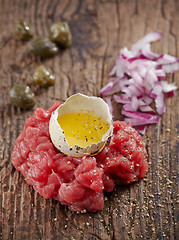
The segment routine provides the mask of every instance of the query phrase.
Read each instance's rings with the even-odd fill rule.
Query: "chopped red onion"
[[[154,53],[151,51],[151,47],[149,43],[148,43],[145,45],[144,46],[141,51],[143,56],[144,56],[148,59],[155,60],[157,58],[159,58],[159,54]]]
[[[155,114],[155,112],[151,107],[147,105],[142,105],[144,106],[139,106],[139,110],[142,112],[150,113],[151,114]]]
[[[136,119],[156,119],[156,115],[147,113],[139,112],[134,112],[130,111],[128,112],[123,109],[122,112],[122,114],[128,117]],[[158,120],[158,115],[157,118]]]
[[[165,81],[159,81],[166,78],[166,73],[172,73],[179,70],[179,58],[174,57],[167,54],[157,54],[151,51],[151,47],[150,43],[161,39],[163,34],[156,32],[151,32],[134,44],[132,46],[130,50],[125,47],[120,51],[120,55],[116,57],[115,65],[110,73],[111,76],[114,75],[114,77],[110,79],[108,84],[102,88],[100,92],[102,96],[108,96],[118,92],[120,95],[114,95],[113,98],[117,103],[122,103],[123,104],[122,114],[126,116],[125,121],[130,123],[135,126],[139,133],[144,134],[146,129],[146,124],[158,123],[159,117],[155,112],[150,105],[154,101],[155,103],[156,111],[160,116],[165,112],[164,97],[164,92],[170,97],[174,95],[174,91],[178,88],[173,84],[169,84]],[[110,98],[106,98],[105,100],[108,104],[112,113],[112,104]]]
[[[157,63],[161,64],[165,64],[176,63],[178,60],[179,59],[175,57],[167,54],[163,54],[161,55],[160,55],[156,61]]]
[[[158,122],[159,118],[159,116],[157,115],[153,115],[154,117],[150,119],[133,118],[127,118],[123,119],[125,120],[125,122],[129,123],[133,126],[139,126],[137,125],[141,126],[139,125],[153,124]]]
[[[176,62],[174,63],[162,65],[162,70],[166,73],[172,73],[178,71],[179,71],[179,62]]]
[[[166,76],[165,72],[161,69],[157,69],[155,70],[156,76],[157,76],[159,80],[164,79]]]
[[[162,85],[163,92],[167,93],[177,89],[177,87],[173,84],[172,83],[170,84],[167,83],[167,81],[161,81],[161,85]]]
[[[156,94],[157,97],[156,97],[154,101],[155,101],[156,109],[159,115],[162,115],[165,111],[164,99],[164,95],[161,83],[159,82],[154,86],[154,88],[152,91],[153,94]]]
[[[138,132],[139,133],[143,135],[145,134],[147,126],[145,125],[141,125],[139,126],[135,126],[135,128]]]
[[[169,97],[173,97],[174,95],[174,91],[169,91],[171,92],[167,92],[167,96]]]
[[[125,103],[130,103],[130,101],[126,95],[124,94],[119,95],[121,96],[115,95],[113,96],[114,100],[118,103],[127,104]]]
[[[124,110],[127,111],[134,111],[134,109],[131,105],[130,103],[126,103],[123,107]]]
[[[111,99],[109,97],[105,97],[104,99],[107,104],[108,104],[109,108],[109,110],[112,116],[113,116],[113,109]]]
[[[145,96],[141,96],[143,97],[139,100],[144,101],[145,104],[143,105],[150,105],[152,102],[153,101],[152,98],[146,95],[143,95]]]
[[[112,89],[114,85],[112,81],[111,81],[101,89],[100,93],[103,95],[107,95],[111,89]],[[109,95],[110,95],[110,94],[109,93]]]
[[[152,32],[146,35],[141,39],[134,44],[132,45],[131,49],[134,53],[134,51],[139,51],[147,44],[151,42],[154,42],[161,39],[162,38],[162,34],[158,32]]]

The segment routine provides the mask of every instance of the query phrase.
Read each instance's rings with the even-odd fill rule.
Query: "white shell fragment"
[[[113,128],[112,116],[111,116],[108,105],[104,102],[102,98],[92,96],[92,97],[87,96],[79,93],[78,93],[74,95],[73,95],[66,100],[63,104],[52,113],[49,125],[49,130],[51,139],[56,148],[62,152],[63,153],[69,156],[79,157],[91,155],[94,155],[101,151],[112,134]],[[77,145],[73,147],[70,146],[66,140],[64,132],[57,120],[58,116],[69,113],[79,112],[80,111],[91,111],[95,114],[103,119],[109,124],[109,128],[107,132],[102,136],[102,140],[96,144],[93,144],[86,147],[81,147]]]

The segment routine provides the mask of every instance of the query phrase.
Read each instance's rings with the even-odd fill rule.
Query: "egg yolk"
[[[69,145],[72,147],[76,145],[83,147],[90,146],[88,145],[99,143],[97,142],[101,141],[103,135],[107,132],[109,128],[109,124],[103,119],[92,112],[73,112],[75,113],[70,113],[62,115],[63,116],[58,116],[58,122],[63,130],[64,130],[65,137]]]

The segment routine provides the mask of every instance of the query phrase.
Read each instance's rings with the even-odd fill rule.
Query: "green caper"
[[[10,100],[13,105],[20,108],[27,109],[34,107],[36,103],[35,99],[34,94],[28,86],[24,84],[17,84],[10,90],[9,94],[10,96]]]
[[[32,28],[26,20],[22,19],[18,19],[16,22],[15,31],[15,35],[16,33],[17,38],[19,38],[23,40],[27,40],[33,37],[33,32]]]
[[[58,48],[55,43],[54,43],[47,37],[41,36],[39,36],[35,38],[29,43],[29,48],[31,52],[35,54],[37,56],[45,57],[49,57],[53,56],[58,53]]]
[[[71,32],[69,26],[67,22],[56,22],[51,25],[49,33],[49,38],[54,42],[59,44],[60,46],[65,48],[71,46],[72,42],[72,37]]]
[[[36,84],[42,87],[46,87],[53,86],[55,83],[55,77],[52,73],[50,69],[48,69],[42,65],[38,67],[37,67],[34,72],[33,75],[33,79]]]

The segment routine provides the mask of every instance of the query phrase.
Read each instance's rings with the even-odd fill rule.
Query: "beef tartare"
[[[104,203],[104,191],[111,192],[114,188],[115,184],[128,184],[144,177],[148,169],[148,164],[146,160],[146,153],[145,144],[142,138],[132,126],[124,122],[117,121],[113,123],[113,135],[108,145],[99,153],[95,156],[73,157],[65,155],[55,148],[50,138],[49,131],[49,121],[52,113],[60,104],[56,103],[46,111],[39,107],[34,113],[34,115],[27,119],[23,130],[16,140],[12,154],[12,163],[16,169],[22,173],[27,183],[33,186],[34,189],[46,199],[53,198],[68,206],[73,211],[95,211],[103,209]]]

